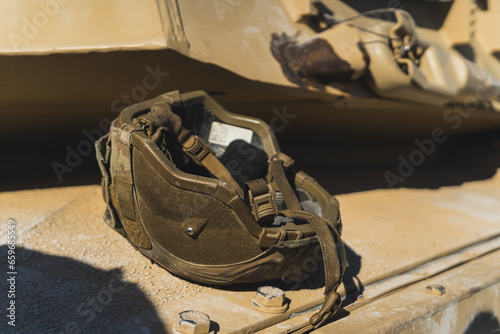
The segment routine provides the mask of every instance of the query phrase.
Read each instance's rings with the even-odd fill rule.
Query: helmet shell
[[[156,102],[167,102],[181,117],[184,125],[193,133],[207,140],[207,123],[219,122],[252,131],[252,142],[270,157],[280,153],[274,134],[268,125],[260,120],[228,112],[204,92],[198,91],[184,94],[172,92],[126,108],[113,123],[109,134],[102,138],[96,143],[98,159],[103,177],[103,193],[107,206],[104,218],[107,224],[122,234],[142,253],[176,275],[198,283],[219,285],[270,280],[287,277],[303,280],[303,275],[292,275],[290,267],[299,267],[303,258],[313,253],[318,245],[317,241],[301,244],[294,247],[262,247],[259,241],[264,233],[273,227],[258,223],[234,188],[215,178],[191,173],[174,161],[170,160],[155,142],[134,122],[135,118],[149,111]],[[341,226],[338,202],[313,179],[303,172],[295,173],[295,188],[303,207],[313,202],[316,211],[340,231]]]

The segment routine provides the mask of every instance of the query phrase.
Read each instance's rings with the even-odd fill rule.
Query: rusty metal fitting
[[[437,284],[430,284],[432,285],[427,285],[425,289],[427,293],[429,293],[433,295],[444,295],[446,292],[446,290],[444,286]]]
[[[288,301],[285,296],[285,292],[278,288],[270,286],[262,286],[264,287],[259,287],[252,301],[253,306],[260,311],[267,313],[282,313],[288,310]]]
[[[178,318],[177,329],[176,327],[177,333],[190,334],[209,334],[210,328],[210,319],[208,315],[202,312],[192,310],[182,311],[184,312],[179,313]]]

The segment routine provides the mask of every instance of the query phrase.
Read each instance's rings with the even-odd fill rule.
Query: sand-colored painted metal
[[[318,334],[323,333],[386,333],[390,332],[407,333],[484,333],[487,329],[494,330],[498,328],[500,313],[500,301],[498,297],[500,290],[500,269],[498,265],[500,258],[500,250],[478,258],[442,274],[411,286],[368,305],[351,312],[348,316],[313,332]],[[426,285],[431,284],[443,285],[446,289],[446,293],[439,295],[426,293]]]
[[[492,284],[498,284],[500,277],[496,263],[489,260],[494,253],[494,262],[500,255],[500,237],[495,238],[481,243],[415,268],[407,273],[396,275],[380,282],[376,282],[364,287],[362,297],[355,300],[347,298],[343,309],[330,323],[323,328],[317,330],[318,333],[327,333],[332,330],[342,333],[360,332],[367,333],[385,333],[393,331],[399,332],[405,328],[414,328],[416,324],[430,320],[433,315],[438,314],[446,308],[462,301],[483,290],[488,290]],[[300,333],[305,326],[312,312],[305,312],[279,324],[267,328],[257,333],[264,334]],[[447,297],[439,307],[433,303],[433,298],[413,298],[410,292],[415,290],[430,297],[443,296],[450,292]],[[468,309],[471,319],[485,309],[477,306]],[[397,304],[396,299],[408,309],[391,309],[391,303]],[[475,280],[469,276],[483,275],[485,271],[489,273],[481,280]],[[429,286],[436,287],[439,293],[429,293]],[[498,298],[494,296],[491,300],[499,303]],[[493,308],[493,314],[498,316],[498,312]],[[457,321],[452,317],[446,321]],[[476,267],[481,268],[474,273]],[[481,299],[481,294],[475,297]]]
[[[112,0],[79,2],[64,0],[44,0],[37,2],[24,0],[2,3],[0,9],[5,17],[0,26],[0,69],[5,75],[0,81],[0,112],[4,117],[0,132],[7,136],[17,132],[12,125],[18,116],[24,119],[23,130],[34,136],[51,131],[69,135],[97,127],[102,118],[114,118],[117,112],[129,105],[171,90],[204,90],[215,96],[226,107],[238,113],[245,113],[269,121],[274,117],[273,110],[287,109],[288,113],[303,117],[299,127],[304,135],[317,134],[319,125],[325,137],[373,137],[426,135],[439,126],[452,135],[500,129],[499,107],[496,99],[500,69],[498,35],[494,32],[500,7],[494,2],[485,9],[471,0],[440,2],[397,2],[389,9],[408,12],[417,24],[415,30],[409,29],[408,36],[415,35],[425,51],[418,67],[404,60],[413,70],[407,75],[400,69],[401,57],[394,58],[383,36],[398,36],[396,23],[382,20],[390,14],[379,12],[381,18],[358,15],[374,8],[387,9],[387,1],[350,3],[337,0],[322,1],[336,20],[357,29],[370,62],[360,61],[359,52],[348,55],[352,45],[328,29],[320,31],[309,22],[319,11],[314,1],[238,1],[206,0],[193,2],[173,0],[123,1]],[[272,35],[281,33],[297,38],[297,42],[320,38],[339,53],[347,63],[352,63],[357,72],[349,84],[332,83],[320,88],[302,88],[288,79],[271,51]],[[454,118],[464,116],[470,121],[456,127]],[[44,135],[38,141],[57,142],[57,137]],[[454,102],[466,102],[467,108],[455,106]],[[297,131],[296,125],[286,133]],[[17,141],[29,140],[25,135]],[[484,86],[478,93],[475,88]]]
[[[98,330],[104,326],[120,331],[135,327],[139,333],[148,331],[167,332],[178,322],[178,312],[194,309],[208,314],[223,332],[251,332],[264,329],[286,320],[293,313],[306,311],[323,303],[321,275],[298,286],[288,285],[281,286],[290,300],[289,309],[285,314],[268,314],[254,310],[252,300],[259,285],[237,287],[225,290],[200,286],[176,278],[163,269],[149,262],[102,222],[101,215],[104,206],[99,187],[95,186],[13,192],[0,194],[2,220],[15,219],[19,234],[20,255],[25,259],[19,266],[19,274],[28,284],[33,303],[51,303],[46,313],[38,311],[39,322],[25,322],[26,330],[50,328],[45,326],[63,327],[74,323],[84,331]],[[412,280],[424,277],[418,269],[404,281],[398,280],[399,275],[437,259],[500,234],[500,177],[494,178],[436,190],[401,189],[397,190],[377,190],[338,196],[343,214],[345,239],[348,246],[349,269],[344,279],[348,291],[357,290],[362,283],[364,300]],[[90,315],[81,313],[87,309],[86,298],[111,294],[113,302],[107,305],[98,304],[100,312],[95,312],[95,320],[87,323]],[[472,248],[458,256],[473,259],[487,249]],[[34,316],[34,309],[21,302],[18,310],[27,316]],[[75,275],[68,268],[93,277],[91,281],[74,280]],[[429,265],[428,274],[446,267],[437,262]],[[116,293],[117,281],[126,288],[127,293]],[[434,283],[429,281],[422,286],[424,296],[435,297],[425,292],[425,286]],[[60,316],[56,321],[49,314],[57,311]],[[61,296],[61,300],[50,299],[54,292]],[[347,295],[356,299],[360,292],[351,292]],[[396,276],[394,283],[380,280]],[[5,235],[7,225],[2,225],[0,234]],[[53,286],[54,279],[67,283]],[[349,321],[355,317],[346,316],[342,321]],[[314,263],[308,262],[303,265],[312,268]],[[36,206],[27,203],[39,203],[44,205]],[[446,296],[451,289],[446,286]],[[43,288],[50,283],[51,289]],[[82,310],[76,310],[83,303]],[[105,319],[110,319],[106,326]]]

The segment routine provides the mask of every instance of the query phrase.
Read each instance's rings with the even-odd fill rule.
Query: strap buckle
[[[195,135],[190,135],[182,144],[183,148],[185,152],[193,161],[199,165],[202,165],[202,161],[204,160],[206,156],[212,153],[212,149],[199,137]]]
[[[276,203],[275,193],[273,189],[267,184],[268,192],[260,195],[254,196],[250,190],[249,195],[249,202],[251,207],[251,211],[253,215],[257,221],[261,221],[271,216],[272,218],[278,214],[278,209]]]
[[[310,324],[316,328],[323,324],[325,321],[338,311],[341,303],[341,298],[339,294],[335,291],[330,291],[325,297],[325,301],[321,309],[310,318]]]
[[[310,243],[310,240],[302,239],[303,235],[302,231],[292,222],[287,222],[286,224],[280,227],[263,228],[259,238],[258,245],[265,248],[275,246],[283,248],[283,247],[287,247],[291,244],[292,248],[297,244],[295,243],[289,243],[285,245],[286,241],[284,240],[290,241],[305,240],[304,243]]]

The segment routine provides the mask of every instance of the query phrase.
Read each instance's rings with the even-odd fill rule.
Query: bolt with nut
[[[208,334],[210,330],[210,319],[208,315],[200,311],[188,310],[189,311],[180,312],[178,316],[177,333],[190,334]]]
[[[256,294],[252,300],[253,306],[259,310],[268,313],[283,313],[288,309],[288,305],[287,300],[285,297],[285,292],[277,287],[268,286],[258,287]]]

